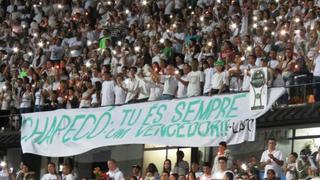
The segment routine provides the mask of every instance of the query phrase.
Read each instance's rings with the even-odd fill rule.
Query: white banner
[[[251,70],[250,87],[250,109],[254,111],[259,110],[264,110],[267,108],[267,104],[268,90],[267,83],[268,77],[267,68],[255,68]]]
[[[220,141],[225,141],[230,145],[255,140],[256,118],[264,114],[271,106],[284,92],[284,88],[272,88],[269,93],[268,108],[260,111],[251,111],[249,105],[249,93],[244,93],[221,95],[209,97],[198,97],[178,100],[149,102],[148,103],[130,104],[119,106],[84,109],[62,109],[54,111],[46,112],[23,114],[21,133],[21,142],[23,153],[31,153],[46,156],[56,157],[76,155],[102,146],[126,144],[154,144],[174,146],[188,146],[192,147],[217,146]]]

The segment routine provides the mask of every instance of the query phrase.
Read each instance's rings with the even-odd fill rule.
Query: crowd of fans
[[[295,152],[285,155],[276,147],[277,141],[273,138],[267,139],[267,148],[261,155],[260,160],[253,156],[243,161],[234,159],[233,155],[227,147],[226,142],[220,142],[217,152],[213,156],[214,158],[212,162],[204,162],[200,163],[196,161],[190,163],[184,160],[184,151],[178,150],[176,154],[176,162],[169,159],[164,160],[162,167],[158,167],[153,163],[148,164],[144,169],[139,165],[132,165],[130,174],[124,174],[118,166],[116,161],[113,159],[108,160],[105,165],[96,167],[92,170],[91,178],[98,180],[185,180],[257,180],[261,179],[272,180],[277,180],[284,179],[288,180],[309,179],[318,179],[320,171],[320,147],[317,152],[311,153],[310,146],[306,146],[301,150],[299,155]],[[37,179],[46,180],[76,180],[74,179],[88,180],[88,177],[80,177],[78,171],[72,165],[71,161],[67,161],[58,167],[55,163],[49,162],[46,168],[46,173]],[[9,170],[6,166],[1,163],[0,170],[0,177],[7,177],[13,180],[34,180],[37,175],[31,166],[22,162],[18,171]]]
[[[70,1],[60,0],[1,0],[0,17],[1,28],[0,33],[0,80],[1,84],[0,103],[2,111],[15,106],[21,113],[68,108],[96,107],[109,105],[218,94],[228,92],[248,91],[250,84],[250,70],[259,67],[268,67],[268,86],[281,86],[315,82],[320,82],[320,58],[319,53],[320,19],[319,1],[311,0],[112,0],[74,0]],[[315,84],[311,90],[316,99],[320,97],[320,84]],[[293,99],[298,90],[288,90],[287,95],[289,101]]]

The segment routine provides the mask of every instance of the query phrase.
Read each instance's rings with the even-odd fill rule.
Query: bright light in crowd
[[[271,35],[274,36],[275,34],[275,32],[271,32]]]
[[[173,27],[174,28],[176,28],[176,24],[174,22]]]
[[[140,51],[140,47],[139,46],[135,46],[134,49],[135,52],[139,52]]]
[[[13,52],[16,53],[19,51],[18,47],[13,47]]]
[[[129,14],[130,12],[127,8],[125,11],[126,14]]]
[[[300,18],[297,17],[293,20],[297,23],[301,22],[300,21]]]
[[[107,4],[110,5],[112,4],[111,1],[107,1]]]
[[[29,56],[32,56],[33,54],[30,50],[28,53]]]
[[[234,29],[238,26],[234,23],[232,23],[231,26],[232,29]]]
[[[200,18],[201,23],[203,20],[204,22],[204,17],[202,15]]]
[[[63,8],[62,4],[58,4],[58,9],[62,9]]]
[[[150,24],[147,24],[147,28],[150,28]]]
[[[266,18],[265,20],[263,20],[264,23],[268,23],[267,22]]]
[[[262,29],[265,31],[269,30],[268,29],[268,27],[266,26]]]
[[[221,3],[221,0],[217,0],[217,3]]]
[[[168,16],[170,17],[171,20],[173,17],[173,15]]]
[[[23,29],[27,27],[26,26],[25,24],[22,24],[22,27]]]
[[[280,21],[283,17],[281,16],[279,16]]]
[[[300,34],[300,30],[295,30],[296,35],[297,34]]]
[[[93,43],[89,40],[87,40],[87,46],[91,46],[92,44]]]
[[[241,61],[244,61],[245,59],[245,57],[243,55],[241,58]]]
[[[192,9],[192,6],[190,6],[187,8]]]
[[[5,167],[6,166],[6,162],[5,161],[1,161],[0,165],[1,167]]]
[[[280,32],[280,33],[283,37],[286,33],[286,30],[282,29]]]
[[[179,70],[175,70],[175,74],[179,74]]]
[[[147,5],[147,0],[143,0],[142,3],[142,5],[145,5],[143,6]]]
[[[279,0],[275,0],[276,3],[279,3]]]
[[[211,41],[206,44],[211,47],[212,46],[212,42]]]
[[[247,49],[247,51],[252,51],[252,46],[248,46]]]
[[[194,15],[194,11],[192,11],[191,14]]]
[[[85,66],[89,68],[91,65],[90,61],[87,61],[85,65],[87,65]]]
[[[33,36],[36,37],[39,35],[37,33],[33,33]]]
[[[162,37],[160,40],[160,43],[164,43],[164,39]]]
[[[43,47],[44,45],[42,41],[40,41],[40,43],[39,41],[37,45],[40,47]]]
[[[4,85],[2,88],[5,92],[6,88],[7,90],[7,86]]]
[[[122,44],[121,40],[120,42],[119,40],[117,43],[118,46],[121,46]]]
[[[241,168],[245,171],[247,171],[248,168],[246,164],[243,163],[241,166]]]
[[[253,16],[253,20],[256,21],[258,20],[258,17],[257,16]]]
[[[114,50],[112,50],[112,53],[115,55],[118,53]]]
[[[257,24],[255,22],[253,25],[253,28],[257,28]]]

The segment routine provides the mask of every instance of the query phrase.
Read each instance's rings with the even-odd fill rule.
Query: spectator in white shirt
[[[191,65],[192,72],[188,73],[187,79],[189,83],[188,85],[187,92],[187,96],[189,97],[200,96],[202,92],[203,87],[204,77],[203,72],[199,70],[198,69],[199,64],[197,60],[192,60]]]
[[[161,82],[165,83],[164,84],[164,88],[163,93],[160,99],[163,100],[170,100],[174,98],[175,97],[178,85],[178,82],[176,78],[175,77],[175,69],[173,65],[170,64],[166,66],[167,75],[162,75],[160,76]]]
[[[107,163],[109,171],[106,173],[110,179],[117,180],[124,180],[124,176],[122,172],[119,169],[116,164],[116,161],[113,159],[110,160],[109,159]]]
[[[129,77],[130,78],[126,79],[124,84],[120,84],[120,87],[127,93],[126,98],[126,103],[132,103],[136,102],[137,99],[139,95],[139,82],[136,77],[137,69],[136,67],[131,67],[129,71]]]
[[[124,104],[126,99],[126,92],[121,87],[122,84],[123,86],[124,80],[123,76],[122,74],[118,74],[116,78],[116,84],[114,88],[115,96],[115,104],[119,105],[120,104]]]
[[[62,48],[61,43],[61,39],[57,39],[53,42],[55,43],[49,47],[50,55],[50,60],[55,61],[61,60],[64,52],[63,46]]]
[[[267,171],[270,169],[274,170],[276,173],[276,177],[281,177],[281,173],[282,169],[281,168],[284,163],[283,158],[282,152],[276,149],[276,140],[273,138],[269,138],[268,141],[268,149],[263,152],[260,162],[262,167],[264,167],[265,171],[264,176],[265,179],[267,176]]]
[[[223,93],[226,89],[227,79],[227,74],[224,70],[224,61],[220,59],[218,59],[215,63],[216,70],[217,70],[215,74],[213,76],[211,82],[211,88],[212,88],[210,93],[209,94],[210,96],[215,94],[219,94]]]
[[[203,63],[204,71],[204,81],[203,94],[207,96],[209,95],[211,88],[211,81],[214,74],[216,70],[215,69],[213,66],[213,58],[211,57],[209,57],[206,62],[205,60]]]
[[[115,84],[112,78],[112,74],[109,72],[105,72],[104,77],[105,81],[102,83],[101,98],[101,106],[113,105],[114,103],[114,88]]]
[[[61,180],[61,178],[58,174],[56,170],[56,166],[55,163],[51,162],[49,162],[47,166],[47,169],[48,173],[43,175],[44,176],[40,179],[43,180]]]
[[[71,165],[67,164],[64,164],[62,170],[62,180],[75,180],[75,179],[72,173],[71,174],[72,170]]]
[[[77,37],[74,37],[68,40],[68,43],[70,51],[70,57],[78,57],[80,56],[82,52],[82,48],[83,44],[81,38],[81,34],[79,33],[75,36]]]
[[[204,162],[202,167],[203,173],[200,177],[199,179],[202,180],[212,180],[213,178],[212,174],[211,173],[211,164],[208,162]]]
[[[179,98],[183,98],[187,97],[187,93],[188,81],[187,82],[188,75],[191,70],[191,68],[189,64],[184,64],[183,68],[183,72],[182,74],[180,69],[179,72],[180,73],[176,75],[176,79],[179,81],[178,84],[177,94],[176,97]]]

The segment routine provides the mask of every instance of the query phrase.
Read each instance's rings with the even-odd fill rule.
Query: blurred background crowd
[[[320,1],[316,0],[116,0],[0,0],[0,64],[0,102],[1,110],[7,110],[14,107],[22,113],[43,111],[64,108],[81,108],[189,97],[245,91],[249,91],[251,69],[261,67],[268,68],[268,87],[289,87],[281,101],[292,103],[300,101],[302,93],[313,102],[320,98],[320,58],[319,54],[320,12]],[[313,84],[302,87],[298,84]]]

